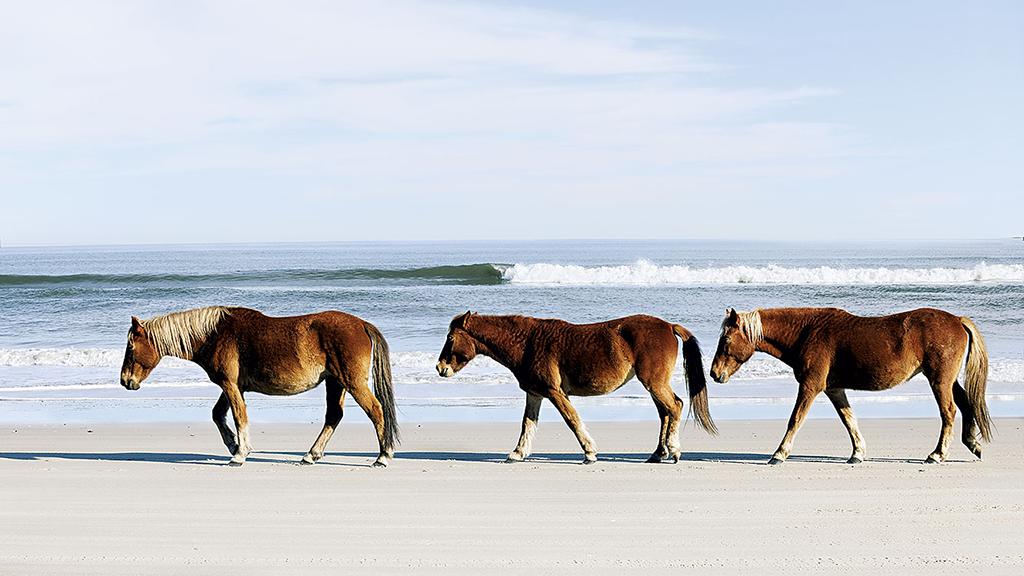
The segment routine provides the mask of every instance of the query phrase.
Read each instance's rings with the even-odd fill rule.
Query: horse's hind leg
[[[962,441],[967,448],[979,458],[982,457],[981,445],[978,441],[978,428],[975,420],[972,406],[971,406],[966,392],[958,382],[954,382],[953,387],[953,397],[956,405],[959,409],[963,418],[962,429]]]
[[[377,467],[387,466],[389,460],[394,454],[386,447],[386,432],[382,406],[378,400],[370,391],[366,383],[366,375],[360,380],[350,379],[347,388],[352,397],[364,411],[373,423],[378,437],[380,452],[378,457],[372,466]],[[354,384],[351,382],[359,382]]]
[[[512,463],[521,461],[530,455],[532,448],[532,443],[538,424],[539,412],[543,397],[528,393],[526,394],[526,407],[524,413],[521,435],[518,444],[514,450],[507,458],[505,463]]]
[[[660,385],[655,385],[648,388],[655,403],[661,418],[661,430],[658,446],[647,461],[651,463],[660,462],[663,458],[670,457],[677,463],[680,457],[680,447],[678,427],[681,420],[683,401],[674,394],[667,382]]]
[[[852,464],[860,464],[865,458],[865,452],[866,446],[858,427],[857,420],[846,396],[845,390],[841,389],[835,390],[826,390],[825,393],[836,409],[840,418],[847,429],[853,446],[853,452],[847,463]]]
[[[930,375],[929,380],[939,408],[942,424],[938,443],[934,452],[927,457],[925,463],[939,463],[944,461],[947,456],[952,437],[956,411],[954,400],[953,385],[955,381],[955,373],[950,376],[946,376],[941,372]]]
[[[339,380],[330,375],[326,380],[326,408],[325,421],[322,431],[308,452],[301,461],[302,464],[312,464],[323,457],[326,446],[343,416],[343,406],[345,394],[345,390]]]
[[[230,428],[227,419],[227,414],[230,407],[229,399],[226,394],[222,392],[212,411],[213,422],[217,425],[223,441],[230,454],[234,455],[237,450],[238,445],[236,432]]]
[[[549,398],[561,415],[566,423],[575,434],[584,452],[585,456],[584,464],[591,464],[597,460],[595,443],[587,431],[585,426],[567,397],[560,389],[551,390]]]

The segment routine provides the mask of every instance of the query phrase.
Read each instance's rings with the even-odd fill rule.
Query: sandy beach
[[[997,438],[978,462],[958,443],[946,464],[929,466],[920,462],[934,446],[939,424],[937,419],[863,419],[870,460],[859,466],[845,465],[849,444],[839,420],[813,419],[800,432],[792,458],[780,467],[765,466],[786,425],[778,420],[720,421],[721,435],[715,439],[688,427],[683,433],[683,460],[677,464],[644,464],[656,436],[656,422],[594,422],[588,426],[598,442],[600,462],[585,467],[576,441],[562,424],[546,423],[539,430],[532,459],[512,466],[500,463],[519,433],[515,423],[407,424],[400,453],[387,469],[370,468],[376,448],[368,422],[343,423],[322,462],[309,468],[295,465],[319,430],[319,424],[253,424],[255,451],[243,467],[232,469],[212,423],[154,425],[6,426],[0,429],[0,574],[175,574],[376,573],[405,570],[421,573],[612,573],[693,569],[701,573],[954,573],[1019,574],[1024,564],[1024,419],[997,419]]]

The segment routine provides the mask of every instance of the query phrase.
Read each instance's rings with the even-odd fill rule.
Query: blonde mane
[[[751,342],[755,344],[763,339],[763,329],[759,310],[755,310],[748,312],[737,312],[738,320],[738,327]],[[722,329],[724,329],[728,320],[728,315],[722,324]]]
[[[221,319],[230,312],[226,307],[216,306],[170,313],[152,318],[141,322],[150,340],[159,354],[173,356],[186,359],[191,359],[193,354],[192,345],[194,340],[207,338],[216,328]]]

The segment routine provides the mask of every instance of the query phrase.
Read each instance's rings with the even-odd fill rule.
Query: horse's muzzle
[[[443,365],[442,363],[438,363],[436,366],[438,373],[441,377],[449,377],[454,376],[455,372],[451,366],[447,365]]]
[[[729,379],[729,375],[725,372],[717,373],[712,369],[710,371],[710,375],[715,382],[722,384],[727,383]]]
[[[133,378],[121,378],[121,385],[129,390],[138,390],[140,386],[138,381]]]

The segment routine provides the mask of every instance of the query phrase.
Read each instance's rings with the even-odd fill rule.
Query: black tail
[[[690,399],[690,412],[695,418],[699,425],[706,431],[712,434],[717,434],[717,429],[710,415],[707,393],[707,384],[702,362],[702,356],[698,340],[686,329],[679,325],[673,325],[673,331],[682,339],[682,351],[684,363],[684,368]]]
[[[384,448],[388,455],[392,454],[396,445],[400,442],[400,436],[393,391],[389,347],[381,332],[373,324],[365,323],[365,330],[373,345],[373,370],[374,394],[380,403],[382,408],[384,423],[384,431],[383,440]]]

